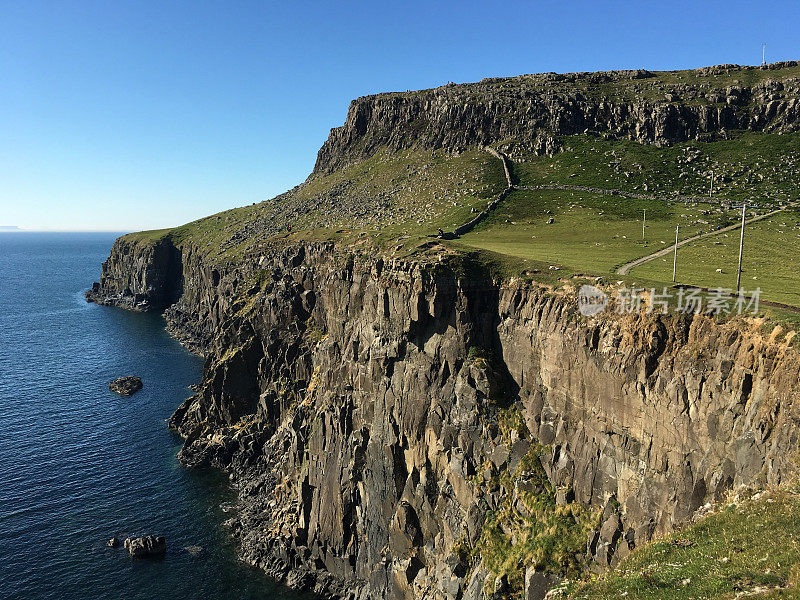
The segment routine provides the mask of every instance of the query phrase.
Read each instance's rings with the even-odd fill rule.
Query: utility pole
[[[714,173],[712,170],[711,175],[711,181],[710,186],[709,197],[711,198],[713,194],[714,177]]]
[[[736,286],[737,294],[741,289],[741,278],[742,266],[743,248],[743,244],[745,225],[745,218],[747,205],[745,202],[742,206],[742,216],[740,236],[739,256],[738,265],[737,278],[737,282]]]
[[[747,208],[757,208],[758,204],[748,204],[747,202],[743,202],[741,206],[742,210],[740,237],[739,256],[737,274],[737,284],[736,286],[737,292],[741,290],[741,278],[743,258],[743,247],[744,235],[746,220],[746,212]],[[733,206],[732,204],[731,208],[740,208],[737,206]]]
[[[672,280],[674,284],[676,281],[677,254],[678,247],[679,229],[679,224],[676,228],[676,234],[674,252],[673,272],[673,276]]]
[[[643,243],[647,244],[646,243],[645,233],[646,223],[646,209],[643,209],[643,224],[642,228],[643,238]]]

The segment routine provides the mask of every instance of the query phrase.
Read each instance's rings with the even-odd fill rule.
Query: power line
[[[647,244],[646,243],[645,233],[646,223],[646,209],[643,209],[642,235],[643,243]]]

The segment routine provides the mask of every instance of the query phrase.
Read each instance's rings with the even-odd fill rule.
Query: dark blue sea
[[[107,233],[0,233],[0,599],[126,599],[268,599],[297,598],[252,568],[238,562],[223,526],[226,504],[234,499],[224,476],[217,473],[198,473],[181,468],[175,458],[181,442],[168,430],[165,421],[182,400],[191,394],[187,386],[200,380],[203,360],[190,354],[165,333],[163,318],[85,303],[83,293],[96,279],[116,235]],[[110,549],[105,544],[110,537],[146,533],[165,535],[169,551],[162,560],[132,560],[123,549]],[[142,377],[144,388],[127,399],[114,394],[106,387],[112,378],[130,374]],[[184,548],[201,545],[203,554],[194,557]]]

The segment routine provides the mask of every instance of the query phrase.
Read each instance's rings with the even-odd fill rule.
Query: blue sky
[[[800,59],[800,3],[794,2],[503,2],[234,2],[16,1],[0,0],[0,224],[36,229],[127,230],[173,226],[211,213],[269,198],[305,180],[330,129],[343,123],[350,99],[375,92],[435,87],[448,81],[465,82],[491,76],[623,68],[676,69],[723,63],[759,64],[762,42],[766,40],[768,61]]]

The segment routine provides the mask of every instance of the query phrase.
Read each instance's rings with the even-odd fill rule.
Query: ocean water
[[[179,467],[175,456],[181,442],[167,428],[165,420],[190,391],[187,386],[200,380],[203,360],[188,353],[165,333],[163,320],[157,315],[140,314],[86,303],[82,294],[99,276],[101,262],[106,258],[116,235],[105,233],[0,233],[0,599],[168,598],[173,599],[298,599],[257,571],[238,562],[224,528],[226,502],[234,499],[224,476],[218,473],[190,471]],[[132,560],[123,549],[110,549],[105,544],[110,537],[148,533],[166,536],[168,551],[162,560]],[[143,390],[127,398],[115,395],[106,387],[112,378],[132,374],[143,378]],[[202,546],[203,553],[195,557],[184,549],[188,546]]]

